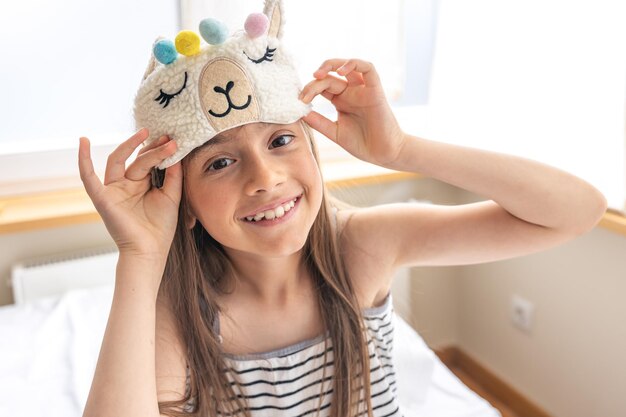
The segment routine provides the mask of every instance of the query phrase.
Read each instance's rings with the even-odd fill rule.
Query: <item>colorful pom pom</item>
[[[251,13],[247,18],[244,25],[244,28],[250,38],[256,38],[262,35],[266,32],[269,25],[269,21],[266,15],[262,13]]]
[[[170,40],[162,39],[155,43],[153,49],[153,53],[156,59],[161,63],[167,65],[175,61],[178,55],[174,43]]]
[[[186,30],[180,32],[175,39],[175,46],[177,51],[181,54],[187,56],[192,56],[198,54],[200,51],[200,37],[193,31]]]
[[[203,39],[208,43],[212,45],[216,45],[224,43],[228,35],[228,30],[226,25],[220,21],[212,18],[208,18],[201,21],[199,25],[199,31]]]

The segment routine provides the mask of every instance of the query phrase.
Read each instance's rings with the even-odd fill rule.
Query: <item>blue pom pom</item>
[[[178,55],[174,44],[171,40],[163,39],[155,43],[153,49],[153,53],[156,59],[163,64],[167,65],[175,61]]]
[[[228,30],[226,25],[220,21],[212,18],[208,18],[201,21],[199,25],[199,31],[204,40],[208,43],[213,45],[217,45],[223,43],[228,36]]]

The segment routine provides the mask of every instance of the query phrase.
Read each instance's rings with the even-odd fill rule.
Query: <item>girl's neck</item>
[[[309,281],[309,274],[302,258],[302,250],[286,257],[273,258],[228,251],[234,268],[234,274],[233,291],[231,295],[240,298],[252,298],[259,303],[277,306],[285,304],[294,299],[294,295],[301,293]]]

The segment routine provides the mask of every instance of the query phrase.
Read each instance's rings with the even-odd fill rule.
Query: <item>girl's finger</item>
[[[140,155],[130,164],[125,173],[125,178],[135,181],[139,181],[144,179],[151,174],[151,169],[159,164],[168,157],[175,153],[176,149],[176,142],[172,140],[168,140],[167,142],[153,149],[147,151]]]
[[[311,111],[308,115],[303,118],[306,123],[314,129],[330,139],[334,142],[338,141],[337,140],[337,131],[338,127],[337,123],[330,120],[315,111]]]
[[[163,187],[159,190],[164,193],[173,201],[179,203],[182,193],[182,188],[183,178],[181,162],[180,161],[166,169],[165,177]]]
[[[138,156],[165,143],[168,141],[168,136],[161,136],[159,139],[141,148],[138,153]]]
[[[148,136],[148,130],[144,128],[141,129],[132,136],[117,147],[108,157],[106,167],[104,184],[107,185],[124,177],[126,168],[125,169],[126,161],[135,150]]]
[[[333,95],[341,94],[347,88],[348,84],[346,81],[330,75],[320,80],[313,80],[304,87],[300,95],[303,102],[308,103],[312,101],[314,97],[324,92],[327,92]]]
[[[328,101],[332,101],[334,99],[335,95],[330,93],[326,91],[325,91],[320,94],[328,100]]]
[[[357,59],[331,59],[324,62],[317,71],[315,71],[314,76],[319,79],[321,78],[325,78],[327,73],[333,71],[342,76],[346,76],[350,73],[354,71],[361,73],[366,84],[371,85],[376,85],[380,84],[380,79],[374,66],[369,62]]]
[[[319,79],[323,79],[332,71],[332,62],[338,61],[345,62],[346,62],[346,60],[338,59],[331,59],[324,61],[320,66],[313,74],[314,78]]]
[[[78,161],[80,176],[81,179],[89,197],[93,200],[95,195],[101,190],[102,184],[95,172],[90,153],[90,140],[82,136],[79,140],[79,146]]]
[[[354,72],[350,72],[347,74],[345,76],[348,82],[348,86],[353,86],[364,85],[365,83],[364,79],[362,74],[352,71]]]

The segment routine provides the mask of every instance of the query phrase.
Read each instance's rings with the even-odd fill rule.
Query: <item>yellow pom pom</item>
[[[200,37],[192,31],[186,30],[180,32],[175,39],[175,46],[177,51],[181,54],[187,56],[192,56],[200,52]]]

